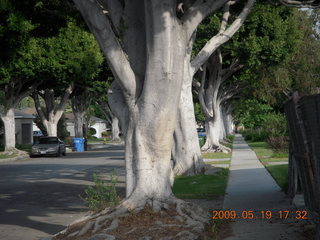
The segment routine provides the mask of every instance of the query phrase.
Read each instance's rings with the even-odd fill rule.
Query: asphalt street
[[[118,193],[123,197],[125,191],[124,146],[109,146],[108,148],[99,150],[80,153],[70,153],[63,157],[46,157],[34,158],[22,161],[0,163],[0,240],[36,240],[56,233],[62,230],[73,221],[82,216],[88,211],[79,195],[84,196],[84,190],[87,186],[92,185],[92,176],[94,172],[100,177],[106,179],[115,168],[118,178]]]

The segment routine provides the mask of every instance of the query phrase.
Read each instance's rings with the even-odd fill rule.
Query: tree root
[[[165,200],[147,199],[143,199],[138,201],[134,198],[130,198],[124,201],[118,206],[115,208],[108,208],[97,214],[88,216],[73,223],[65,230],[55,235],[52,239],[60,240],[79,239],[91,239],[90,237],[100,234],[112,234],[113,232],[117,232],[117,229],[121,224],[122,219],[134,216],[140,218],[139,212],[149,211],[151,215],[154,215],[154,225],[150,226],[149,230],[152,229],[157,228],[170,230],[172,228],[181,229],[181,231],[188,231],[198,235],[203,233],[207,223],[210,221],[209,213],[205,211],[197,205],[172,197],[171,197]],[[163,223],[160,221],[163,214],[169,215],[171,216],[172,222]],[[133,228],[121,233],[126,234],[134,232],[142,228],[132,226]]]
[[[7,155],[23,156],[27,156],[29,154],[25,151],[23,151],[16,148],[11,148],[7,150],[3,153]]]
[[[200,149],[204,152],[218,152],[229,153],[231,152],[231,148],[225,146],[221,144],[218,145],[204,146]]]

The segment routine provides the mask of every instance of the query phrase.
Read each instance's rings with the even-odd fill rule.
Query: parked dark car
[[[47,155],[51,155],[59,157],[59,156],[64,155],[65,157],[66,153],[66,147],[63,141],[61,140],[57,137],[39,137],[38,141],[34,143],[33,147],[32,145],[32,150],[30,154],[31,157],[38,156]]]

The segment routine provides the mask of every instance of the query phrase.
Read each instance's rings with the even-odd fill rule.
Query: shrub
[[[107,207],[111,207],[115,206],[119,203],[120,199],[120,198],[117,194],[116,189],[117,177],[115,171],[113,171],[110,175],[110,182],[108,182],[104,180],[100,180],[95,173],[93,176],[94,186],[91,186],[84,190],[86,195],[83,199],[90,210],[95,212],[100,211],[106,208]]]
[[[288,148],[288,144],[287,137],[283,136],[269,136],[266,140],[266,141],[270,147],[276,151],[280,152],[281,151],[286,151]]]
[[[267,119],[266,123],[262,125],[262,127],[265,131],[269,133],[269,135],[276,136],[288,136],[287,123],[285,116],[283,114],[277,113],[270,113],[267,118]]]
[[[95,128],[91,128],[93,127],[89,128],[89,135],[91,136],[96,134],[97,133]]]
[[[233,143],[234,139],[235,136],[233,135],[227,135],[226,137],[230,143]]]
[[[92,136],[90,135],[86,138],[89,140],[96,140],[99,139],[95,136]]]
[[[268,136],[269,135],[266,131],[259,129],[260,130],[256,130],[248,129],[250,130],[245,130],[243,133],[243,135],[245,139],[245,140],[257,142],[261,141],[265,141],[265,140]]]
[[[102,131],[101,136],[103,137],[107,137],[108,135],[107,131]]]

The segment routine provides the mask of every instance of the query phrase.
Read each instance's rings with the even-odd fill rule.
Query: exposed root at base
[[[17,156],[28,156],[28,153],[25,151],[20,150],[16,148],[11,148],[9,149],[5,151],[4,150],[4,154],[8,155]]]
[[[205,211],[197,205],[175,198],[171,198],[165,201],[155,200],[150,199],[143,201],[143,206],[130,199],[126,200],[116,208],[111,209],[107,209],[99,213],[82,219],[72,224],[65,230],[57,234],[51,239],[58,240],[80,240],[103,239],[129,239],[133,240],[143,239],[143,237],[151,237],[147,239],[197,239],[205,233],[206,227],[210,221],[209,213]]]
[[[231,149],[230,148],[225,146],[221,144],[217,145],[213,145],[209,147],[205,146],[207,147],[204,146],[201,148],[202,152],[210,153],[211,152],[217,152],[230,153],[231,151]]]

